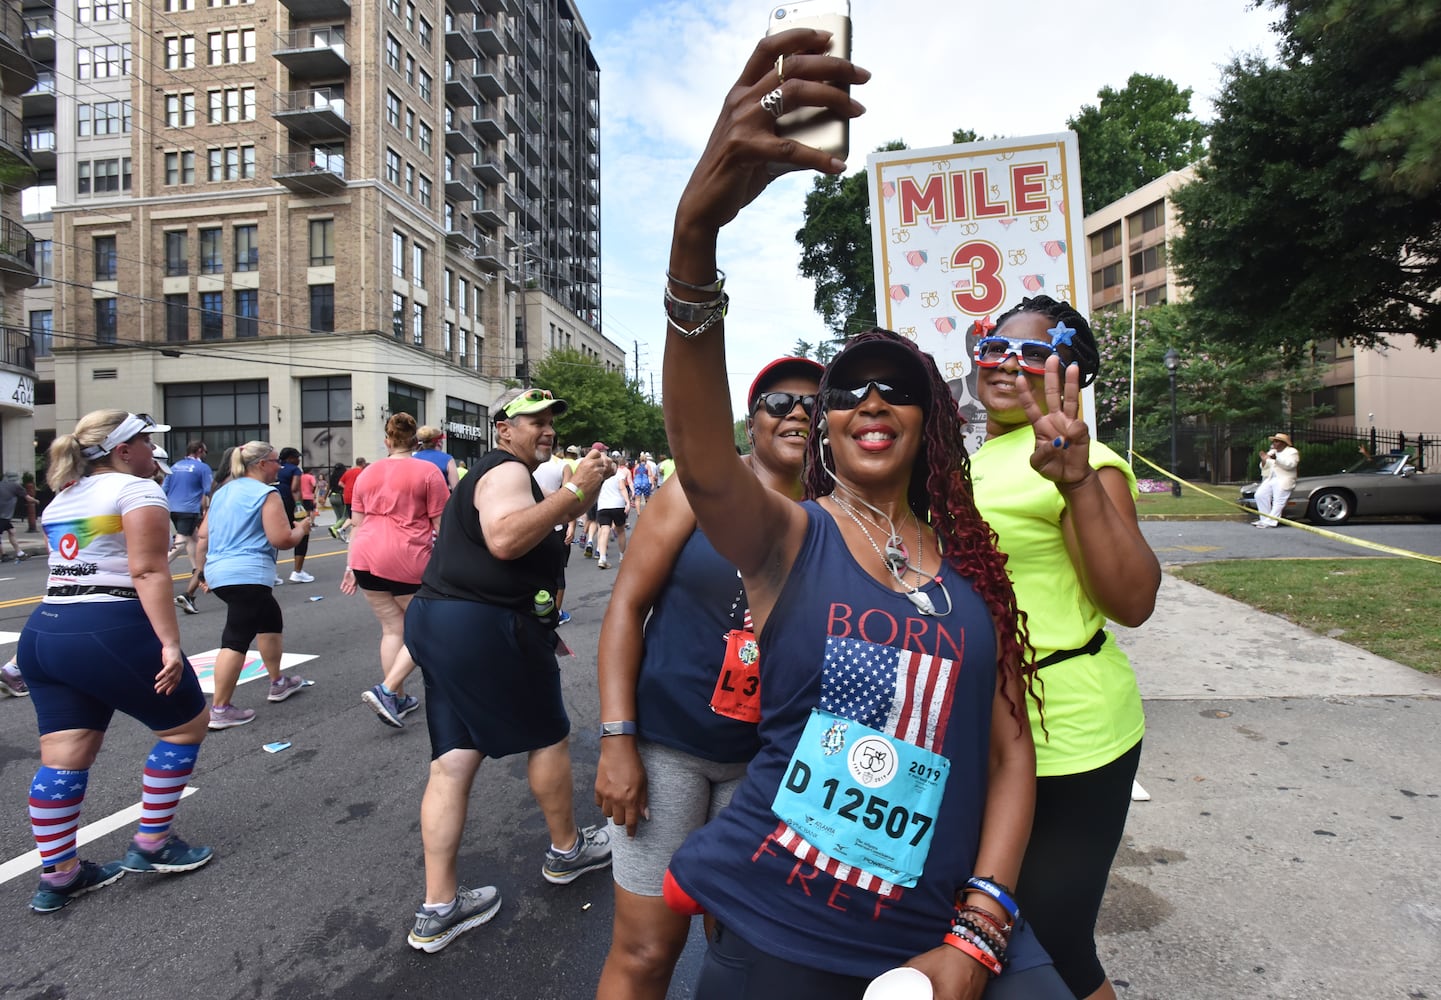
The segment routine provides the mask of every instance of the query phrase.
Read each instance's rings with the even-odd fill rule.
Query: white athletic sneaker
[[[314,582],[315,578],[309,573],[302,571],[293,571],[289,577],[290,582],[295,583],[309,583]]]

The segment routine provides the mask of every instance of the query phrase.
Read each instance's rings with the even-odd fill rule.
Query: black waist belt
[[[1061,650],[1056,651],[1037,661],[1035,665],[1036,670],[1082,655],[1095,655],[1100,651],[1106,640],[1106,633],[1103,628],[1098,630],[1084,646],[1075,649]]]
[[[64,585],[47,588],[47,596],[60,597],[69,597],[91,595],[105,595],[129,599],[138,599],[138,592],[133,588],[96,586],[90,585]]]

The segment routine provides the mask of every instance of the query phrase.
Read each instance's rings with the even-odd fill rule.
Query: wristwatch
[[[615,721],[613,722],[602,722],[600,729],[600,737],[626,735],[637,735],[637,724],[633,721]]]

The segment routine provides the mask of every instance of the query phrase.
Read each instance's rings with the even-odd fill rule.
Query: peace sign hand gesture
[[[1089,459],[1089,428],[1079,417],[1081,368],[1076,362],[1066,367],[1063,375],[1061,357],[1054,355],[1047,359],[1044,377],[1044,410],[1032,393],[1028,375],[1018,372],[1016,387],[1017,395],[1036,436],[1036,446],[1030,460],[1032,467],[1044,477],[1063,488],[1079,484],[1093,474]]]

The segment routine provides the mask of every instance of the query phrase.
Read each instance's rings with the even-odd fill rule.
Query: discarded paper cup
[[[928,977],[918,969],[907,967],[900,967],[891,970],[874,979],[864,994],[863,1000],[931,1000],[934,996],[932,985]]]

